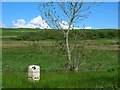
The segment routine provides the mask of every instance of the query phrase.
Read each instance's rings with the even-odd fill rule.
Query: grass
[[[20,48],[6,48],[8,49],[3,49],[3,87],[8,87],[6,88],[13,87],[11,88],[16,87],[20,88],[29,87],[33,88],[42,87],[46,88],[44,87],[50,88],[48,87],[55,88],[60,87],[64,88],[68,87],[69,88],[79,87],[81,88],[86,87],[90,88],[95,87],[99,88],[102,87],[117,87],[117,76],[118,78],[117,71],[118,64],[117,61],[117,51],[105,51],[93,50],[89,55],[89,59],[88,57],[87,61],[82,62],[81,68],[80,68],[79,72],[63,72],[65,71],[63,67],[61,66],[64,65],[66,62],[66,56],[63,55],[63,56],[58,53],[49,53],[40,51],[32,50],[34,49],[30,50],[29,48],[22,49],[24,48],[18,49]],[[37,84],[33,83],[30,83],[27,79],[27,67],[32,64],[36,64],[40,66],[41,66],[41,79]],[[96,69],[100,61],[101,62],[103,66],[100,70]],[[6,65],[9,65],[10,67],[9,73],[7,70]],[[10,74],[5,74],[6,72]],[[9,80],[6,78],[9,77]],[[19,81],[17,84],[16,81]],[[12,83],[9,82],[13,81],[12,82]],[[10,76],[5,76],[8,75]],[[83,82],[84,80],[84,84]]]
[[[48,52],[47,47],[43,49],[39,50],[38,48],[34,49],[35,48],[29,48],[26,47],[22,48],[9,48],[3,49],[3,68],[6,65],[10,65],[13,71],[13,69],[19,69],[21,67],[22,70],[24,66],[25,67],[31,64],[37,64],[41,66],[43,68],[47,68],[48,70],[48,67],[51,68],[59,67],[59,65],[62,65],[66,63],[67,56],[61,54],[60,51],[55,50],[55,48],[51,48],[51,49],[49,48],[50,51]],[[88,50],[89,54],[88,52],[87,58],[88,57],[86,61],[84,62],[83,63],[84,66],[81,67],[83,67],[90,66],[86,68],[89,68],[87,69],[95,67],[95,64],[98,64],[99,62],[103,63],[103,67],[104,65],[106,69],[110,67],[108,66],[112,66],[113,67],[117,65],[118,58],[117,51],[108,51],[92,50]],[[53,51],[54,49],[54,52],[50,52],[51,51]],[[85,65],[86,63],[87,61],[87,65]],[[18,68],[15,67],[20,67]],[[49,65],[50,64],[52,65]],[[107,64],[109,65],[106,65]]]
[[[3,87],[11,88],[15,87],[20,88],[113,88],[117,87],[117,73],[113,72],[111,75],[109,72],[77,72],[79,73],[73,72],[61,72],[57,73],[53,72],[47,73],[41,73],[41,80],[38,82],[29,82],[27,78],[27,73],[15,73],[15,72],[8,75],[8,73],[2,77],[4,78],[3,82]],[[9,82],[14,81],[11,83]],[[5,82],[6,81],[8,82]]]
[[[84,44],[87,48],[84,49],[78,48],[78,52],[82,52],[87,56],[84,58],[81,57],[81,63],[78,72],[66,71],[64,67],[66,63],[67,58],[66,53],[65,51],[60,49],[58,46],[60,43],[57,41],[53,39],[52,40],[50,39],[40,40],[39,43],[35,41],[25,41],[23,40],[21,41],[9,38],[7,39],[3,37],[2,64],[2,71],[3,75],[2,80],[2,86],[5,88],[117,88],[118,86],[118,51],[113,48],[117,48],[118,42],[117,38],[107,39],[109,38],[103,38],[92,40],[85,40],[78,41],[78,44],[83,46]],[[28,81],[28,74],[27,76],[28,70],[28,66],[32,64],[40,65],[41,69],[41,77],[40,81],[36,82],[32,82]],[[19,34],[18,30],[11,30],[12,33],[11,36],[16,36],[21,35],[23,34]],[[5,36],[11,31],[5,30],[3,36]],[[30,32],[23,30],[24,34],[24,35]],[[72,60],[74,57],[73,53],[74,54],[72,51]],[[99,64],[103,65],[99,69]],[[116,46],[112,48],[110,47],[114,45]],[[101,49],[100,46],[105,48]],[[98,46],[95,49],[94,46]],[[71,43],[72,46],[72,40],[70,43]],[[105,46],[106,47],[108,48],[106,50]],[[91,46],[92,48],[88,47]],[[29,31],[32,32],[32,31],[33,30]]]

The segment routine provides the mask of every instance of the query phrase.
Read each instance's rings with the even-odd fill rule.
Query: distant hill
[[[32,41],[37,40],[44,40],[48,39],[57,40],[64,40],[64,35],[60,33],[56,30],[48,29],[42,30],[44,29],[40,29],[36,28],[38,29],[24,28],[2,28],[2,33],[4,37],[4,35],[8,36],[11,35],[16,36],[18,37],[14,37],[10,39],[21,40],[28,40]],[[118,35],[119,31],[118,29],[80,29],[82,30],[76,29],[78,30],[71,30],[69,34],[69,38],[70,40],[74,40],[74,37],[76,33],[77,35],[78,40],[85,39],[90,39],[94,40],[92,39],[105,38],[118,38],[119,34]]]

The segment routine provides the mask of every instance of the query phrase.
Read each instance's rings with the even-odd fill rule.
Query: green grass
[[[77,87],[91,87],[89,88],[95,87],[99,88],[100,87],[117,87],[117,76],[118,78],[117,71],[118,65],[117,61],[118,61],[117,51],[105,51],[93,50],[88,56],[89,58],[85,61],[83,61],[79,71],[77,72],[65,72],[64,67],[62,67],[66,62],[66,56],[62,55],[61,55],[58,53],[52,52],[52,53],[44,51],[40,51],[33,49],[30,50],[30,48],[7,48],[8,49],[3,49],[3,86],[6,87],[29,87],[31,86],[31,88],[36,87],[34,88],[41,87],[55,87],[53,88],[60,87],[68,87],[72,88]],[[41,66],[41,80],[36,84],[32,83],[32,85],[27,79],[27,67],[32,64],[36,64]],[[101,62],[103,66],[100,70],[96,69],[100,61]],[[10,67],[11,68],[7,69],[6,65],[7,67],[8,64]],[[10,74],[5,74],[6,72]],[[9,80],[6,78],[9,77]],[[16,81],[19,81],[17,84]],[[12,83],[9,82],[13,81],[12,82]]]
[[[31,64],[37,64],[41,66],[43,68],[49,69],[48,68],[48,67],[51,68],[59,67],[59,65],[62,65],[66,63],[67,56],[61,53],[61,51],[56,48],[50,47],[52,48],[48,47],[50,48],[47,47],[42,49],[38,48],[24,47],[20,48],[4,48],[3,51],[3,67],[8,64],[9,65],[10,65],[12,69],[13,66],[13,69],[17,69],[22,68],[20,69],[25,69],[22,67],[25,67]],[[111,67],[115,67],[117,65],[118,57],[118,52],[116,51],[110,51],[102,50],[104,51],[98,50],[87,50],[88,54],[87,56],[87,60],[85,61],[83,61],[83,67],[90,66],[86,68],[90,69],[88,68],[94,68],[96,64],[100,63],[100,62],[102,63],[104,67],[102,68],[106,68],[106,69]],[[15,68],[18,67],[19,67],[19,68]],[[87,61],[87,65],[86,63]],[[50,64],[52,65],[49,65]]]
[[[117,87],[117,73],[115,72],[111,73],[107,72],[76,72],[78,73],[74,72],[62,72],[54,73],[56,72],[52,73],[54,72],[48,73],[41,73],[41,77],[40,81],[36,82],[29,82],[27,78],[27,73],[19,73],[21,72],[14,73],[16,72],[12,73],[6,72],[8,73],[3,74],[3,87],[12,88],[16,87],[19,88],[113,88]],[[12,82],[12,83],[9,82],[13,81]]]
[[[3,29],[2,31],[2,35],[5,36],[14,36],[21,35],[31,32],[40,32],[38,30],[30,29]]]
[[[113,39],[107,38],[100,38],[93,40],[88,40],[90,39],[84,40],[80,40],[80,38],[77,42],[81,47],[78,48],[77,51],[80,52],[86,56],[85,58],[81,57],[80,61],[81,61],[80,67],[78,71],[79,72],[67,71],[65,70],[64,65],[68,62],[66,61],[67,59],[66,52],[58,47],[63,41],[62,38],[60,41],[55,39],[56,38],[49,39],[48,37],[44,40],[39,40],[39,44],[35,40],[34,42],[30,40],[18,40],[8,37],[7,39],[3,37],[2,61],[2,71],[3,75],[2,80],[2,86],[5,88],[113,88],[118,87],[118,51],[114,49],[118,44],[118,39],[116,38],[111,38]],[[40,65],[41,69],[41,77],[40,81],[36,82],[32,82],[28,81],[28,74],[27,76],[28,70],[28,66],[32,64]],[[26,30],[25,28],[22,32],[18,30],[13,30],[11,29],[10,31],[8,30],[3,31],[3,36],[11,35],[12,36],[18,36],[27,35],[30,33],[35,31],[31,30]],[[110,49],[112,44],[112,46],[114,45],[113,50]],[[72,59],[74,58],[74,54],[72,51]],[[102,64],[101,68],[98,68],[99,64]],[[42,31],[42,33],[49,33],[46,31]],[[69,44],[72,45],[72,39]],[[84,46],[88,48],[80,48]],[[105,47],[101,50],[100,47]],[[108,50],[105,48],[109,46]],[[94,49],[94,46],[98,47]],[[92,46],[92,48],[91,48],[88,46]],[[52,35],[56,35],[54,34],[49,34]],[[12,32],[12,34],[9,33]]]

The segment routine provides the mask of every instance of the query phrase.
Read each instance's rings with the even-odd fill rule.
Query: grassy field
[[[3,88],[117,88],[118,86],[118,66],[119,68],[118,61],[118,45],[119,43],[117,38],[115,37],[111,38],[107,38],[87,39],[78,39],[77,43],[81,46],[78,50],[78,52],[83,52],[81,53],[85,55],[85,59],[81,57],[80,63],[81,62],[78,72],[68,71],[65,70],[64,66],[67,62],[66,59],[67,61],[66,51],[60,48],[59,45],[63,42],[64,42],[61,37],[62,35],[59,36],[59,34],[54,31],[49,35],[48,31],[42,30],[44,31],[22,29],[20,30],[16,29],[12,30],[8,29],[3,29],[2,32],[2,55],[2,73],[3,71],[2,84]],[[41,80],[37,82],[30,82],[29,83],[27,74],[28,72],[28,66],[32,64],[40,65],[41,69]],[[72,45],[73,40],[71,40],[69,45]],[[99,69],[99,64],[103,65]],[[72,52],[72,59],[73,57],[74,56]],[[53,35],[58,35],[58,37],[57,37]],[[41,33],[37,35],[36,33]],[[52,38],[55,37],[57,38]],[[85,48],[80,48],[83,47]]]

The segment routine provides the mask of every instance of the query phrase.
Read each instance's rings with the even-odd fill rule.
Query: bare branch
[[[92,3],[88,6],[85,8],[80,10],[80,8],[78,12],[83,12],[88,10],[96,3],[94,2]]]
[[[76,44],[77,34],[75,34],[75,39],[73,43],[71,44],[73,45],[72,48],[69,44],[69,32],[72,28],[73,31],[74,27],[72,26],[75,26],[75,23],[79,22],[87,18],[89,18],[87,17],[91,14],[89,13],[83,13],[83,14],[81,13],[88,10],[95,4],[93,3],[89,5],[87,3],[87,7],[83,5],[86,3],[84,2],[64,2],[60,3],[56,2],[50,2],[48,3],[42,3],[43,5],[43,7],[41,8],[41,15],[43,15],[43,17],[47,22],[50,27],[54,29],[58,29],[57,30],[64,35],[66,47],[68,60],[67,60],[69,67],[69,69],[73,68],[76,62],[77,58],[77,46]],[[75,57],[74,62],[72,65],[71,56],[71,49],[72,51],[74,47],[75,49]],[[68,25],[66,32],[61,25],[62,20],[63,21],[67,21]],[[45,10],[42,11],[42,8],[43,9]]]
[[[65,9],[64,5],[62,4],[58,4],[61,8],[64,13],[68,18],[70,21],[70,17],[68,13]]]
[[[76,11],[76,13],[82,8],[83,2],[81,2],[78,6],[78,7]]]

